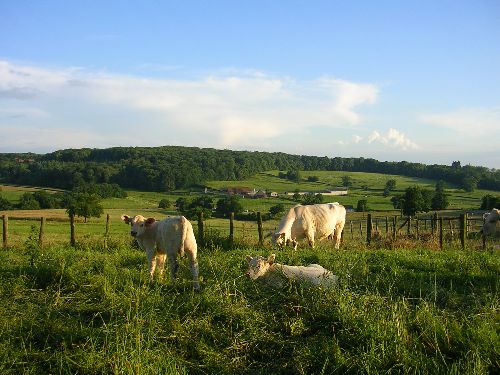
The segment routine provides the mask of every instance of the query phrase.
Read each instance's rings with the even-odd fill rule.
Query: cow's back
[[[164,250],[172,254],[177,253],[181,256],[183,256],[185,250],[195,255],[196,258],[197,246],[196,241],[191,223],[183,216],[172,217],[167,218],[158,222],[157,229],[157,237],[156,241],[159,248],[166,248]]]
[[[334,204],[318,204],[316,205],[310,205],[301,207],[299,219],[294,223],[295,227],[295,231],[299,232],[302,231],[306,232],[311,229],[314,231],[316,239],[321,239],[327,237],[333,233],[336,227],[338,219],[342,216],[342,206]],[[345,213],[343,217],[345,218]]]

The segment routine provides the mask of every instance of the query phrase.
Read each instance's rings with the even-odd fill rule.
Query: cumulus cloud
[[[23,108],[32,108],[31,113],[46,113],[53,123],[68,130],[77,124],[80,130],[93,123],[93,132],[99,131],[98,127],[116,127],[117,131],[130,133],[129,144],[147,143],[164,139],[166,144],[175,139],[189,145],[189,138],[182,139],[176,136],[184,132],[205,139],[207,145],[215,147],[239,147],[243,145],[260,145],[267,140],[279,139],[281,135],[301,135],[319,127],[336,128],[352,128],[364,121],[359,109],[376,103],[379,93],[376,85],[368,83],[358,83],[327,77],[302,82],[288,77],[272,77],[259,72],[232,73],[227,75],[211,75],[197,79],[156,79],[88,71],[78,68],[54,69],[23,65],[0,61],[0,110],[14,112]],[[157,132],[134,132],[137,126],[146,123]],[[0,119],[0,127],[12,125]],[[34,121],[28,110],[25,115]],[[32,126],[43,123],[24,123]],[[29,102],[22,105],[16,102]]]
[[[367,140],[368,144],[378,143],[402,150],[416,150],[420,148],[416,143],[412,141],[403,133],[395,129],[391,128],[384,134],[382,134],[375,130],[369,135]]]

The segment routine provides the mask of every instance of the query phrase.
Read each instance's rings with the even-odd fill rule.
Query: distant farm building
[[[296,193],[300,195],[311,194],[320,194],[324,196],[343,196],[348,195],[348,190],[346,189],[342,189],[344,190],[330,190],[310,191],[289,192],[284,193],[287,195],[292,195],[296,194]]]

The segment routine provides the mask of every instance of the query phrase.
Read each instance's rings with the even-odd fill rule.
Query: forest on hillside
[[[267,170],[301,170],[305,171],[320,170],[381,173],[446,181],[469,191],[478,188],[500,191],[500,170],[468,165],[462,166],[458,160],[449,165],[429,165],[404,161],[396,162],[380,161],[369,158],[322,157],[302,155],[295,155],[278,152],[258,152],[221,150],[206,148],[171,146],[161,147],[117,147],[102,149],[67,149],[45,154],[23,153],[0,153],[0,182],[66,189],[71,189],[85,183],[106,183],[117,184],[121,187],[147,191],[164,191],[201,186],[208,180],[239,180]]]

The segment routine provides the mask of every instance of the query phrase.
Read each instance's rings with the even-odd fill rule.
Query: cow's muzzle
[[[133,231],[131,231],[131,235],[132,237],[136,237],[137,236],[137,232]]]

